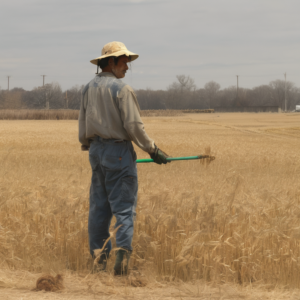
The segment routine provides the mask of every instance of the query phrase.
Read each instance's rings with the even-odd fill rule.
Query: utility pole
[[[43,86],[44,88],[44,83],[46,75],[41,75],[43,78]]]
[[[285,112],[287,112],[287,103],[286,90],[286,73],[284,73],[285,79]]]
[[[67,90],[66,92],[66,97],[65,95],[66,103],[66,109],[68,109],[68,101]]]
[[[8,80],[8,88],[7,88],[9,92],[9,80],[11,76],[7,76]]]
[[[47,92],[45,89],[45,95],[46,105],[46,109],[49,109],[49,102],[47,98]],[[43,78],[43,87],[44,89],[45,79],[46,75],[41,75]]]
[[[47,90],[45,94],[46,100],[46,108],[48,111],[50,107],[49,106],[49,102],[47,98]]]
[[[236,75],[237,79],[237,92],[236,97],[237,101],[236,101],[238,104],[238,87],[239,89],[238,83],[238,79],[239,75]]]

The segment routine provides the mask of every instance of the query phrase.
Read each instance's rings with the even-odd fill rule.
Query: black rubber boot
[[[131,252],[123,249],[121,249],[117,251],[116,255],[116,259],[114,267],[114,275],[117,276],[126,276],[128,273],[128,268],[130,257]],[[122,260],[125,259],[125,261]]]
[[[109,256],[109,252],[108,251],[104,251],[100,256],[100,258],[98,263],[95,267],[94,265],[93,273],[101,272],[106,271],[107,261]]]

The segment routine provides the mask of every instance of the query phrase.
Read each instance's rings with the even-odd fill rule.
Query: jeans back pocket
[[[107,171],[118,171],[122,170],[122,157],[117,156],[113,156],[107,155],[104,158],[103,163],[102,163],[104,167],[105,167]]]

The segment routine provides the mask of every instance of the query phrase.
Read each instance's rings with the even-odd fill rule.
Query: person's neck
[[[101,70],[103,71],[101,72],[106,72],[113,73],[112,70],[113,69],[109,66],[107,66]]]

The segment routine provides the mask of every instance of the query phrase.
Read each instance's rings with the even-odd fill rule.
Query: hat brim
[[[130,56],[132,61],[136,60],[139,56],[138,54],[133,53],[129,51],[122,50],[111,54],[105,55],[103,55],[90,61],[92,64],[97,65],[99,60],[109,57],[118,57],[123,55]]]

